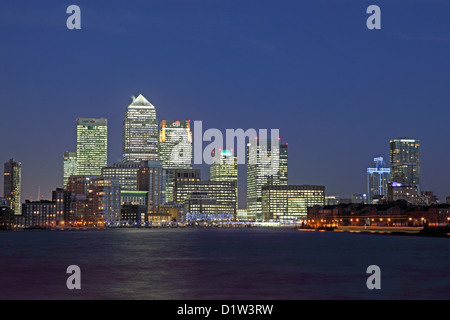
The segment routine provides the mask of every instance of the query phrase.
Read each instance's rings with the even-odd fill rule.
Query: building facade
[[[83,175],[100,176],[102,168],[107,166],[107,151],[108,147],[107,142],[107,120],[103,118],[98,119],[88,118],[79,118],[77,121],[77,150],[76,154],[77,172],[78,175]]]
[[[69,176],[75,176],[78,174],[77,165],[77,154],[78,153],[74,152],[65,151],[63,158],[63,188],[65,188],[67,184]]]
[[[279,221],[293,221],[306,220],[308,208],[317,205],[325,205],[325,186],[303,185],[271,185],[271,186],[262,186],[262,216],[264,221],[274,220]]]
[[[139,95],[138,97],[133,99],[132,103],[127,108],[123,122],[123,162],[129,162],[152,161],[158,161],[158,124],[156,107],[149,102],[143,95]]]
[[[177,181],[174,190],[174,197],[176,202],[185,204],[188,213],[206,213],[206,210],[213,210],[207,213],[222,214],[229,214],[235,217],[236,215],[236,204],[237,200],[235,182],[225,181]]]
[[[280,145],[279,141],[263,140],[256,139],[249,142],[247,146],[247,155],[246,159],[247,171],[247,215],[249,219],[260,221],[264,219],[262,212],[262,187],[269,185],[287,185],[287,145]],[[281,161],[281,155],[283,155],[283,161]],[[283,177],[281,177],[281,172],[283,172]],[[282,154],[279,149],[283,150]]]
[[[175,120],[177,121],[162,120],[160,124],[159,139],[159,160],[161,162],[164,169],[192,169],[192,134],[190,126],[190,120],[183,121]]]
[[[391,170],[386,165],[383,157],[377,157],[373,159],[374,166],[367,169],[367,191],[368,203],[374,203],[379,202],[379,200],[383,198],[386,199],[388,192],[387,188],[391,178]]]
[[[9,208],[13,210],[15,215],[21,215],[21,163],[12,159],[11,159],[4,164],[4,198],[7,200]]]
[[[136,191],[137,189],[137,173],[140,167],[140,163],[132,162],[126,162],[124,163],[118,162],[109,167],[102,168],[101,174],[103,178],[108,178],[118,180],[121,190]]]
[[[222,150],[215,156],[214,161],[210,167],[210,181],[226,181],[235,183],[236,188],[235,193],[238,198],[238,169],[237,156],[235,156],[231,150]],[[238,201],[236,201],[236,209],[238,209]]]
[[[141,161],[137,176],[137,187],[138,191],[148,191],[148,198],[147,202],[149,214],[158,213],[160,205],[164,203],[165,199],[166,177],[165,172],[162,167],[161,163],[156,161]]]
[[[86,208],[87,208],[84,219],[93,224],[99,226],[107,225],[108,226],[114,226],[118,225],[120,221],[121,207],[120,186],[117,180],[99,177],[90,181],[88,188],[87,204]]]
[[[417,190],[420,192],[421,179],[420,176],[421,171],[420,166],[420,141],[415,139],[398,138],[390,140],[390,155],[391,177],[391,182],[399,183],[405,186],[417,186]]]

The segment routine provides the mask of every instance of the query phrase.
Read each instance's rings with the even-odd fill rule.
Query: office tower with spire
[[[90,118],[77,118],[77,149],[76,153],[77,171],[77,175],[100,176],[101,174],[101,169],[107,166],[107,120],[103,118],[98,119]]]
[[[396,182],[394,183],[410,186],[417,186],[420,193],[420,141],[415,139],[399,138],[390,140],[390,155],[391,177],[391,182]]]
[[[389,167],[387,167],[383,157],[377,157],[373,159],[373,167],[367,168],[367,198],[368,203],[375,203],[382,199],[387,199],[388,191],[388,184],[390,180],[391,171]]]
[[[9,208],[14,211],[15,215],[21,215],[21,163],[12,159],[11,159],[4,164],[4,198],[7,200]]]
[[[78,153],[74,152],[65,151],[64,153],[63,160],[63,188],[66,188],[69,176],[75,176],[78,174],[77,165],[76,160],[77,162],[77,154]]]
[[[133,98],[132,102],[127,108],[123,122],[123,162],[157,161],[159,160],[158,153],[158,124],[156,107],[147,100],[141,93],[137,98]]]

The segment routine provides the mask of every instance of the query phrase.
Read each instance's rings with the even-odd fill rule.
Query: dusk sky
[[[350,198],[352,193],[366,193],[366,169],[377,155],[389,160],[389,139],[401,137],[420,139],[421,145],[421,168],[422,190],[433,190],[443,202],[450,193],[450,19],[450,2],[441,0],[401,1],[362,0],[348,1],[225,0],[75,1],[36,1],[4,0],[0,3],[0,102],[2,113],[0,151],[1,164],[12,158],[22,162],[22,200],[36,198],[39,186],[45,199],[51,198],[51,191],[62,185],[62,158],[65,150],[76,151],[76,117],[108,118],[109,164],[122,160],[122,120],[133,95],[143,94],[157,108],[159,119],[202,120],[204,129],[280,129],[282,142],[289,142],[289,184],[306,184],[325,185],[327,194]],[[66,8],[73,3],[81,8],[81,30],[68,30]],[[368,30],[366,8],[373,3],[381,8],[381,30]],[[245,190],[240,189],[240,198],[245,200]],[[0,189],[3,194],[3,180]]]

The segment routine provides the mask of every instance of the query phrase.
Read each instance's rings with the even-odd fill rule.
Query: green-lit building
[[[307,208],[316,205],[325,205],[325,186],[305,185],[274,185],[270,186],[262,186],[262,215],[264,220],[292,221],[305,220],[307,216]]]
[[[77,153],[76,157],[77,169],[77,174],[79,175],[100,176],[102,168],[107,166],[107,120],[103,118],[98,119],[88,118],[77,118]]]

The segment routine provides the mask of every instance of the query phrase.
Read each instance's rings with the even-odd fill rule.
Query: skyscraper
[[[77,154],[78,153],[74,152],[65,151],[63,158],[63,188],[66,188],[67,183],[70,176],[74,176],[78,174],[77,165],[76,160],[77,162]]]
[[[420,141],[415,139],[399,138],[390,140],[390,155],[391,177],[391,182],[395,182],[403,185],[412,186],[417,186],[418,191],[420,192]]]
[[[98,119],[88,118],[79,118],[77,121],[77,167],[78,175],[85,175],[100,176],[102,168],[107,166],[107,120],[103,118]]]
[[[231,150],[222,150],[215,156],[215,160],[210,167],[210,181],[224,181],[233,182],[235,185],[235,193],[238,198],[238,171],[237,156],[235,156]],[[238,201],[236,201],[236,209],[238,209]]]
[[[4,198],[7,200],[9,208],[13,210],[15,215],[21,215],[21,163],[14,160],[15,159],[11,159],[4,164]]]
[[[123,121],[123,162],[129,162],[152,161],[158,161],[158,124],[156,107],[149,102],[145,97],[140,94],[137,98],[133,99],[132,103],[128,107],[125,113],[125,117]]]
[[[133,191],[137,191],[137,173],[140,167],[140,163],[128,162],[123,163],[119,162],[109,167],[102,168],[102,177],[107,178],[114,179],[118,180],[121,190]]]
[[[162,120],[160,124],[159,139],[159,159],[161,162],[164,169],[192,169],[192,133],[190,129],[190,120],[182,121],[176,121]]]
[[[247,144],[247,155],[246,159],[247,171],[247,215],[249,219],[263,220],[262,209],[262,187],[269,185],[287,185],[287,145],[280,146],[279,141],[273,141],[273,147],[272,144],[272,140],[255,139]],[[283,159],[286,159],[282,167],[279,160],[283,153]],[[281,180],[281,168],[286,173]],[[282,148],[283,152],[279,153]]]
[[[368,203],[373,203],[379,199],[383,197],[387,200],[388,190],[388,183],[390,182],[390,178],[391,170],[386,165],[383,157],[378,157],[373,159],[374,167],[367,168],[367,187]]]

